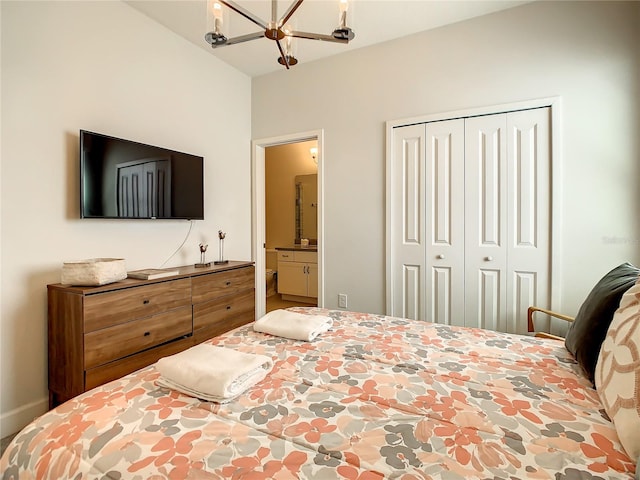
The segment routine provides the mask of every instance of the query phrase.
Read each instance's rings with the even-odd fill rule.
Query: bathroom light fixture
[[[348,0],[339,0],[339,18],[338,25],[330,35],[295,31],[286,24],[300,6],[304,0],[294,0],[284,14],[278,20],[277,9],[277,0],[271,0],[271,20],[267,22],[247,10],[232,0],[214,0],[212,5],[210,14],[214,18],[213,30],[205,35],[205,40],[214,48],[241,43],[265,37],[276,42],[279,53],[278,62],[288,69],[299,62],[292,52],[292,38],[300,38],[338,43],[347,43],[355,37],[355,33],[347,25]],[[222,32],[223,22],[223,5],[262,28],[260,31],[231,38],[227,38]]]
[[[318,151],[317,147],[311,147],[310,149],[310,153],[311,157],[316,164],[317,162],[317,155]]]

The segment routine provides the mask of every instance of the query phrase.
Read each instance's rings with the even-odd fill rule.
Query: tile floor
[[[269,312],[273,310],[280,309],[297,306],[317,306],[317,304],[311,304],[295,302],[290,301],[282,300],[281,295],[277,293],[267,298],[266,307],[266,311]]]

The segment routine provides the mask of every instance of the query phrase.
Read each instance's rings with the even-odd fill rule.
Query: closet
[[[484,328],[515,333],[526,333],[526,310],[529,305],[548,306],[550,293],[551,165],[550,107],[413,124],[393,128],[387,168],[389,178],[387,190],[388,238],[390,304],[388,314],[445,324]]]

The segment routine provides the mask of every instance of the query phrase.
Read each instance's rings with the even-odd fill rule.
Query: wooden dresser
[[[139,280],[129,279],[98,287],[82,287],[57,284],[48,285],[48,358],[49,402],[51,408],[85,391],[151,364],[162,357],[176,353],[215,336],[255,320],[255,276],[253,262],[230,261],[224,265],[214,265],[205,268],[181,267],[178,275],[154,280]]]

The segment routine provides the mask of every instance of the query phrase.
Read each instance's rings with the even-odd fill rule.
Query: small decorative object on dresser
[[[66,285],[81,286],[100,286],[119,281],[127,278],[125,260],[121,258],[96,258],[76,261],[68,261],[63,263],[61,278],[61,283]]]
[[[199,244],[201,258],[200,256],[200,263],[196,263],[194,266],[197,268],[201,268],[208,267],[212,264],[210,262],[206,262],[206,251],[208,247],[208,244],[205,245],[202,243]]]
[[[156,269],[150,268],[152,269],[145,269],[132,271],[128,272],[128,277],[136,279],[149,280],[168,277],[180,274],[178,269]]]
[[[215,261],[214,264],[217,265],[227,264],[229,260],[224,260],[224,240],[226,236],[226,233],[221,230],[218,231],[219,243],[219,260]]]

